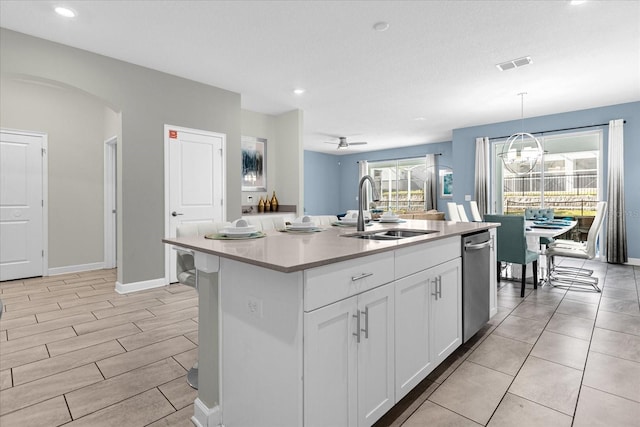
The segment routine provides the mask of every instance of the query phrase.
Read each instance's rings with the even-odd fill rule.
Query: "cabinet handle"
[[[369,321],[368,323],[369,318],[368,311],[368,306],[366,306],[364,311],[361,312],[359,312],[365,316],[365,325],[364,329],[361,329],[362,333],[363,331],[365,335],[364,336],[367,340],[368,338],[368,332],[369,326],[368,328]]]
[[[437,278],[433,280],[432,284],[433,284],[435,288],[435,292],[431,293],[432,296],[434,296],[436,301],[438,300],[438,280]]]
[[[373,275],[373,273],[362,273],[361,275],[357,276],[353,276],[352,275],[351,280],[354,281],[360,280]]]
[[[355,336],[356,336],[357,342],[359,345],[360,341],[360,330],[361,332],[360,323],[360,310],[357,310],[357,314],[351,316],[356,318],[356,332],[354,333],[351,334]]]
[[[441,298],[442,298],[442,277],[439,275],[436,280],[437,280],[437,289],[438,297]]]

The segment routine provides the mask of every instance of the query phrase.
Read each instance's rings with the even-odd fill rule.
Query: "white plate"
[[[380,222],[394,223],[402,221],[400,220],[402,219],[398,217],[394,218],[386,218],[380,217]]]
[[[256,231],[255,229],[251,230],[245,230],[233,228],[231,229],[224,229],[220,231],[220,234],[225,236],[242,237],[247,237],[257,232]]]
[[[289,226],[285,229],[289,231],[309,232],[314,232],[320,228],[314,227],[305,227],[307,226],[301,227],[293,226]]]
[[[316,228],[316,224],[313,222],[305,222],[303,223],[291,223],[291,224],[288,228],[306,229],[311,228]]]
[[[346,218],[348,219],[342,218],[340,221],[340,222],[348,224],[352,224],[357,223],[357,218]]]

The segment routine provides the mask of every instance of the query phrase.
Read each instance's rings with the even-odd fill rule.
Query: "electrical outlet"
[[[254,316],[258,318],[262,318],[263,316],[263,302],[261,299],[251,296],[250,295],[247,301],[247,309],[249,314]]]
[[[471,200],[471,195],[465,195],[465,201],[471,201],[472,199]]]

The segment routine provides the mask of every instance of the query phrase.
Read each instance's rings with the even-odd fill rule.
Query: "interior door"
[[[224,193],[224,157],[225,135],[192,129],[179,128],[174,126],[165,126],[166,135],[169,147],[169,203],[167,215],[169,226],[169,237],[175,237],[177,228],[180,224],[213,221],[224,221],[223,203]],[[176,256],[175,251],[170,251],[169,261],[170,265],[170,282],[176,282]]]
[[[9,280],[43,275],[43,145],[44,135],[1,131],[0,137],[0,280]]]

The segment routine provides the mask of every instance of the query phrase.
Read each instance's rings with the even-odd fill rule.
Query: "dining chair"
[[[176,249],[177,255],[176,267],[177,277],[179,283],[195,288],[198,292],[197,271],[195,265],[193,252],[181,249]],[[233,225],[228,222],[203,222],[205,223],[184,224],[177,227],[176,232],[176,237],[195,237],[218,232],[226,227]],[[198,389],[198,360],[189,370],[187,374],[187,382],[193,389]]]
[[[553,286],[571,288],[572,285],[585,285],[593,287],[594,291],[601,292],[598,283],[598,277],[592,277],[593,270],[578,267],[560,266],[555,266],[555,256],[559,256],[589,260],[594,258],[596,254],[598,236],[606,215],[607,202],[599,201],[596,207],[596,215],[588,233],[587,242],[578,242],[567,240],[557,240],[549,245],[546,253],[548,270],[547,277],[547,283]],[[554,281],[566,284],[564,285],[558,285],[553,283]]]
[[[538,277],[538,262],[539,254],[528,249],[525,233],[525,217],[517,215],[499,215],[487,214],[483,217],[485,222],[501,223],[496,232],[497,246],[497,281],[500,282],[501,270],[501,263],[505,262],[519,264],[522,266],[521,283],[521,297],[524,297],[526,277],[526,268],[527,264],[532,263],[533,271],[533,281],[534,289],[537,289]]]
[[[477,202],[475,201],[470,201],[469,203],[473,222],[482,222],[483,220],[478,208]]]
[[[245,217],[249,225],[255,226],[258,231],[276,230],[280,230],[285,228],[285,222],[284,218],[280,216],[275,216],[255,217]]]
[[[526,220],[550,220],[554,219],[554,209],[550,208],[526,208],[524,214]],[[554,241],[554,237],[539,237],[539,243],[541,250],[544,245],[546,247]]]
[[[461,222],[461,220],[458,209],[456,203],[452,202],[448,202],[447,205],[447,209],[450,221]]]
[[[469,220],[463,205],[458,203],[457,208],[461,222],[469,222]]]

